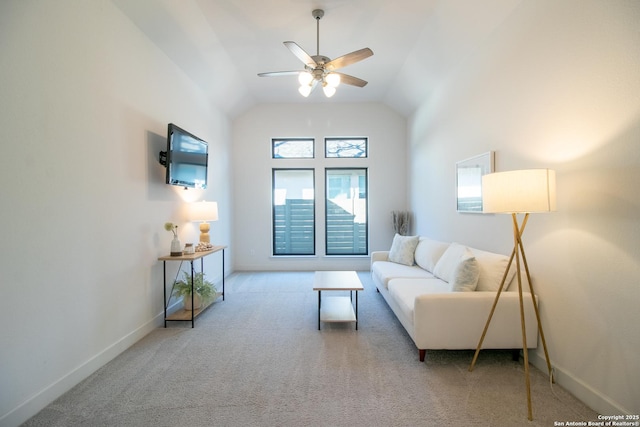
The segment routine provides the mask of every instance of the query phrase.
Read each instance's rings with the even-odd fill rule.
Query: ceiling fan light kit
[[[326,97],[330,98],[331,97],[335,94],[336,90],[336,88],[327,84],[325,81],[323,84],[323,91]]]
[[[314,78],[312,74],[307,71],[303,71],[299,73],[299,77],[298,79],[301,86],[306,86],[310,85]]]
[[[305,97],[308,97],[311,92],[312,89],[310,85],[301,85],[298,90],[301,95]]]
[[[326,74],[325,79],[326,83],[331,86],[335,88],[340,84],[340,75],[335,73],[331,73],[327,75]]]
[[[370,48],[364,48],[347,54],[333,60],[319,53],[319,21],[324,15],[324,11],[320,9],[316,9],[312,11],[312,16],[317,20],[317,55],[311,56],[293,41],[284,41],[285,46],[299,59],[304,63],[304,71],[286,71],[259,73],[258,76],[265,77],[291,75],[297,75],[300,86],[298,90],[301,95],[307,98],[319,83],[322,85],[323,91],[326,97],[332,97],[336,92],[336,88],[342,83],[359,87],[364,87],[367,83],[366,81],[346,74],[336,72],[336,70],[360,61],[374,55]]]

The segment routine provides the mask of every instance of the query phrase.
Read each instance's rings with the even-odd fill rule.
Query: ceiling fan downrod
[[[319,43],[319,24],[320,20],[324,15],[324,11],[321,9],[316,9],[312,11],[312,16],[316,19],[317,23],[317,56],[320,56]]]

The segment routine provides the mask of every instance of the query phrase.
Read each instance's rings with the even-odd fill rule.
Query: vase
[[[191,295],[184,295],[183,298],[184,309],[188,311],[192,311],[193,310],[192,306],[192,302]],[[201,308],[202,304],[202,301],[200,295],[196,293],[194,293],[193,298],[193,306],[194,306],[196,310]]]
[[[174,236],[173,240],[171,242],[171,246],[170,255],[173,256],[181,256],[182,254],[182,249],[181,244],[177,236]]]

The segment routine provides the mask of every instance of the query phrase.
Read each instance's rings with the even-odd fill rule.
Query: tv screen
[[[182,186],[186,188],[200,188],[205,189],[207,185],[208,149],[208,144],[203,140],[172,123],[168,124],[167,149],[166,174],[166,183],[173,185]]]

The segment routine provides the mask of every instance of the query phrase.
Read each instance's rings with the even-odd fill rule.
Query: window
[[[320,246],[316,252],[316,213],[324,218],[324,254],[328,256],[368,256],[368,137],[338,137],[324,138],[325,157],[315,158],[315,138],[271,138],[272,160],[272,234],[273,256],[314,256],[322,250],[322,234]],[[315,193],[315,170],[323,170],[325,182],[320,184],[320,194]],[[320,205],[316,205],[316,197],[322,198],[324,184],[324,214]]]
[[[325,170],[326,176],[326,255],[368,255],[368,235],[367,168],[328,168]]]
[[[325,138],[325,157],[330,158],[366,158],[368,154],[367,152],[368,144],[367,138]]]
[[[277,139],[273,138],[272,141],[272,158],[277,159],[286,159],[284,158],[293,159],[314,158],[314,144],[315,142],[313,138],[299,138]]]
[[[273,255],[315,255],[315,214],[314,169],[273,169],[272,183],[273,187],[272,195],[273,215]]]

